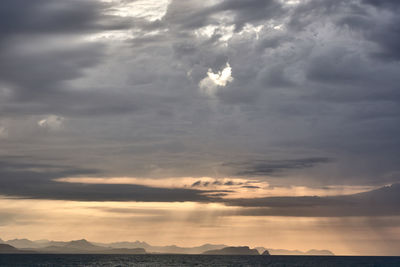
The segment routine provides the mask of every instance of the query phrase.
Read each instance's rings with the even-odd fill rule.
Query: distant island
[[[145,249],[141,248],[117,248],[98,246],[94,245],[83,238],[82,240],[70,241],[65,244],[61,245],[54,245],[45,247],[38,250],[39,252],[54,253],[83,254],[81,253],[102,254],[146,254]]]
[[[165,246],[153,246],[145,242],[138,241],[132,242],[118,242],[108,243],[90,242],[84,239],[66,242],[62,241],[58,241],[40,240],[32,241],[28,239],[15,239],[6,241],[0,240],[0,253],[7,254],[27,253],[60,254],[147,254],[193,254],[216,255],[261,255],[265,256],[272,255],[334,255],[330,250],[317,250],[313,249],[306,252],[296,250],[274,249],[261,247],[251,248],[247,246],[228,246],[221,244],[217,245],[213,244],[205,244],[201,246],[193,247],[180,247],[175,245]]]
[[[22,245],[22,248],[17,248],[11,245],[7,244],[0,244],[0,253],[6,254],[27,253],[58,254],[146,254],[145,249],[141,248],[116,248],[97,246],[89,242],[84,239],[67,242],[49,242],[50,246],[41,246],[32,241],[28,240],[12,240],[9,242],[16,244]],[[27,244],[29,246],[30,250],[26,249]],[[32,249],[32,243],[35,246]]]
[[[209,250],[202,253],[202,254],[211,255],[260,255],[258,251],[255,249],[251,249],[247,246],[242,246],[240,247],[226,247],[221,249],[215,250]]]
[[[10,245],[6,244],[0,244],[0,254],[15,254],[19,253],[23,254],[32,253],[36,253],[33,251],[25,250],[21,250],[14,247]]]
[[[298,250],[277,249],[276,249],[260,247],[256,247],[260,254],[262,254],[266,251],[271,255],[299,255],[318,256],[332,256],[336,255],[332,252],[328,250],[317,250],[315,249],[309,250],[305,252]]]

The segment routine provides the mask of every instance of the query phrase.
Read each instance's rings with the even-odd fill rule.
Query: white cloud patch
[[[251,24],[246,24],[243,28],[241,32],[239,34],[241,35],[246,34],[250,34],[255,33],[255,36],[257,40],[259,39],[259,35],[260,31],[264,28],[264,25],[261,25],[255,26]]]
[[[228,25],[230,26],[222,25],[208,25],[198,29],[194,32],[196,37],[201,38],[210,38],[214,35],[217,34],[221,37],[218,38],[221,43],[226,46],[227,46],[227,41],[228,41],[233,37],[234,33],[234,25]]]
[[[107,0],[103,2],[110,2],[114,4],[114,5],[110,14],[123,17],[131,17],[148,20],[149,21],[154,21],[163,18],[166,13],[170,0],[147,0],[125,1]]]
[[[301,0],[280,0],[281,3],[285,5],[292,6],[297,5],[301,3]]]
[[[9,135],[8,134],[7,128],[0,126],[0,138],[5,138]]]
[[[63,126],[64,118],[59,116],[54,115],[50,115],[45,118],[37,122],[38,126],[51,130],[60,130]]]
[[[207,73],[207,77],[206,77],[200,81],[199,86],[202,93],[209,96],[215,96],[219,89],[227,86],[227,84],[233,81],[232,73],[232,69],[228,62],[225,67],[222,71],[218,71],[218,73],[214,73],[210,68]]]

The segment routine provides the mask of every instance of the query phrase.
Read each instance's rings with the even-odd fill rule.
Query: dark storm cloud
[[[396,13],[400,7],[399,2],[395,1],[364,0],[361,3],[365,4],[360,6],[352,4],[342,16],[338,16],[337,21],[339,25],[346,25],[355,30],[360,31],[363,33],[366,39],[378,45],[378,50],[371,52],[371,54],[383,60],[391,61],[400,59],[400,56],[397,48],[400,42],[399,33],[400,32],[398,15],[396,17]],[[382,11],[389,12],[382,16]],[[368,9],[367,7],[374,7],[375,10]]]
[[[339,0],[313,0],[309,1],[301,1],[298,6],[294,9],[292,14],[288,17],[289,21],[288,26],[295,31],[304,30],[311,24],[314,22],[320,23],[339,13],[345,11],[349,9],[353,9],[355,6],[351,5],[355,2],[353,1]]]
[[[226,0],[209,7],[204,7],[200,4],[194,2],[190,3],[190,1],[185,3],[178,0],[174,0],[169,6],[165,19],[169,23],[173,23],[181,27],[191,29],[199,28],[211,24],[217,24],[216,20],[213,18],[213,14],[217,16],[224,12],[232,12],[228,15],[233,17],[233,22],[236,31],[241,30],[246,23],[256,23],[277,17],[283,14],[285,11],[280,3],[274,0],[252,0],[244,2],[239,0]]]
[[[100,62],[102,55],[102,44],[89,44],[85,45],[79,44],[72,44],[61,45],[54,49],[37,49],[40,51],[30,51],[28,46],[22,47],[18,47],[19,41],[28,42],[32,41],[28,39],[14,42],[3,46],[0,52],[0,80],[14,87],[15,91],[15,98],[23,100],[32,100],[39,96],[45,95],[61,89],[60,82],[81,77],[83,75],[82,71],[86,68],[93,66]],[[41,46],[40,42],[35,44]],[[31,43],[31,47],[35,45]]]
[[[53,33],[57,34],[70,33],[83,33],[89,31],[108,30],[125,28],[129,26],[129,21],[120,17],[105,15],[103,13],[109,6],[98,1],[86,0],[82,1],[74,0],[59,1],[43,0],[28,1],[20,0],[3,0],[0,12],[1,23],[0,26],[0,39],[8,35],[27,34],[44,34]]]
[[[25,182],[34,184],[38,182],[46,182],[52,179],[60,178],[68,176],[81,175],[90,175],[99,174],[98,170],[93,169],[75,168],[75,167],[58,164],[32,162],[32,158],[12,160],[2,158],[0,161],[0,182],[3,188],[13,187],[15,190],[20,185],[24,184]],[[18,193],[18,190],[14,191]]]
[[[380,46],[380,50],[374,53],[379,57],[385,60],[393,61],[393,60],[397,61],[400,60],[400,53],[398,49],[400,42],[400,20],[397,16],[392,20],[387,22],[383,22],[382,24],[376,26],[373,31],[369,31],[365,33],[366,37],[370,40],[376,43]]]
[[[38,98],[38,92],[29,92],[19,95],[18,105],[3,105],[0,109],[3,114],[14,115],[32,115],[51,114],[56,112],[65,116],[97,116],[102,115],[106,116],[130,113],[141,113],[150,109],[149,107],[158,106],[161,110],[166,103],[175,101],[172,97],[154,96],[150,96],[144,93],[125,93],[118,95],[110,92],[109,88],[95,90],[97,92],[75,92],[51,90],[45,92],[45,95],[41,95],[39,100],[45,102],[41,105],[37,105],[37,102],[31,101]],[[21,109],[22,105],[26,109]]]
[[[223,165],[236,170],[236,174],[242,176],[263,176],[274,175],[290,170],[296,170],[308,168],[311,168],[319,164],[332,162],[332,159],[320,157],[310,158],[287,160],[255,160],[247,162],[242,162],[234,163],[232,162],[228,163],[224,163]]]
[[[360,5],[358,1],[317,1],[308,1],[298,7],[291,16],[289,25],[297,30],[307,26],[317,19],[324,23],[331,22],[338,24],[340,26],[346,25],[356,30],[361,30],[367,40],[374,42],[379,46],[379,50],[371,53],[385,60],[399,60],[398,46],[400,41],[399,34],[399,19],[395,14],[400,6],[398,1],[386,1],[364,0]],[[383,15],[367,8],[367,7],[374,7],[379,11],[383,9],[392,13]]]
[[[163,202],[188,201],[210,202],[213,198],[224,196],[226,191],[205,191],[189,189],[174,189],[150,187],[138,185],[114,184],[97,184],[67,183],[54,181],[52,179],[75,176],[100,174],[98,170],[75,168],[71,166],[44,164],[18,160],[16,161],[0,161],[0,195],[20,198],[37,199],[71,200],[76,201],[130,201]],[[209,193],[209,196],[205,196],[204,193]]]
[[[226,0],[212,8],[216,11],[233,11],[235,15],[234,21],[235,25],[235,30],[237,31],[241,30],[246,23],[255,23],[266,20],[276,17],[281,16],[284,12],[283,8],[279,2],[274,0],[252,0],[244,2],[239,0]]]
[[[7,1],[2,2],[0,21],[0,155],[22,154],[36,158],[58,158],[53,163],[46,159],[43,164],[56,165],[61,169],[42,166],[49,174],[34,172],[35,167],[8,171],[3,179],[3,185],[17,177],[31,177],[41,183],[35,187],[36,197],[40,195],[39,186],[49,189],[54,186],[62,193],[61,183],[51,182],[52,178],[83,173],[87,170],[95,170],[108,176],[156,177],[196,177],[265,176],[269,183],[310,186],[317,185],[369,184],[378,185],[399,181],[400,109],[398,50],[398,5],[396,1],[355,1],[314,0],[288,5],[280,1],[221,1],[211,4],[206,1],[171,1],[164,16],[152,21],[137,17],[106,15],[128,2],[118,1],[105,4],[99,1]],[[215,86],[215,93],[207,96],[198,86],[210,70],[216,74],[228,64],[232,67],[232,80],[224,86]],[[57,131],[49,130],[38,123],[52,114],[59,116],[62,124]],[[106,185],[85,187],[94,192],[106,190]],[[17,192],[17,181],[13,186],[7,193]],[[81,190],[81,185],[62,185]],[[68,169],[61,162],[77,167]],[[12,167],[14,158],[7,161]]]
[[[35,112],[30,107],[31,102],[35,109],[42,109],[43,102],[50,104],[62,97],[62,91],[65,87],[62,82],[79,78],[83,76],[83,71],[100,63],[104,60],[105,52],[105,45],[98,42],[83,42],[78,39],[86,34],[95,33],[107,30],[116,30],[128,28],[132,26],[131,20],[120,17],[104,14],[111,6],[107,4],[92,0],[78,1],[73,0],[59,1],[40,0],[36,1],[24,1],[18,0],[14,1],[4,0],[0,12],[0,80],[2,84],[12,90],[11,96],[17,101],[23,101],[22,105],[26,105],[26,112]],[[65,105],[70,105],[86,96],[78,94],[73,97],[64,98]],[[48,99],[50,94],[54,97],[44,102],[43,97]],[[45,113],[47,108],[43,108],[40,113]],[[7,105],[2,105],[2,108],[7,109]],[[14,109],[17,105],[11,105]]]
[[[22,198],[35,199],[69,200],[76,201],[130,201],[153,202],[181,202],[185,201],[208,202],[210,201],[209,197],[202,195],[204,191],[188,189],[172,189],[149,187],[138,185],[111,185],[89,184],[79,184],[63,183],[48,181],[37,182],[25,181],[27,182],[15,184],[9,182],[0,189],[0,194],[7,196]]]
[[[395,216],[400,215],[400,208],[398,204],[400,201],[400,184],[393,184],[393,185],[366,192],[350,195],[323,197],[272,197],[253,199],[244,199],[226,200],[227,205],[245,207],[247,208],[242,210],[238,214],[248,216],[287,216],[310,217],[337,217],[360,216]]]
[[[398,8],[400,7],[400,3],[398,1],[394,0],[363,0],[363,3],[369,4],[377,7],[384,8],[382,7],[389,8]]]

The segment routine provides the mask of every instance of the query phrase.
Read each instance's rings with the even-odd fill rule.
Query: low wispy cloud
[[[320,157],[315,157],[313,158],[292,159],[284,160],[254,160],[246,162],[229,162],[222,164],[225,166],[233,169],[237,175],[242,176],[270,176],[277,175],[286,171],[294,170],[298,170],[310,168],[314,167],[320,164],[328,163],[334,161],[330,158]]]
[[[226,205],[232,206],[247,207],[240,211],[239,214],[249,216],[284,216],[307,217],[329,217],[376,216],[396,216],[400,215],[400,208],[398,204],[400,201],[400,184],[392,184],[394,185],[384,187],[374,190],[350,195],[328,196],[324,197],[312,196],[288,197],[271,197],[261,198],[233,199],[225,200]]]

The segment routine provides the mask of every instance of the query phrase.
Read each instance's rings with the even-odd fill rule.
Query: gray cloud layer
[[[226,0],[212,6],[198,1],[171,1],[164,16],[152,22],[139,17],[111,15],[117,4],[97,1],[34,1],[2,1],[0,15],[0,156],[7,157],[0,180],[7,195],[29,195],[28,187],[35,185],[36,197],[53,199],[55,192],[66,195],[70,191],[87,191],[90,196],[100,195],[107,199],[115,196],[103,196],[103,190],[118,192],[122,189],[121,200],[132,192],[147,191],[139,199],[149,199],[147,190],[135,186],[128,189],[106,185],[86,187],[49,182],[54,178],[78,175],[131,176],[140,177],[217,177],[232,176],[265,178],[270,184],[291,185],[385,184],[399,181],[400,112],[399,75],[399,4],[395,1],[354,0],[350,1],[311,0],[288,6],[280,1],[246,1]],[[224,87],[217,87],[214,95],[204,95],[198,86],[210,68],[215,74],[224,68],[228,62],[232,68],[233,80]],[[188,199],[203,201],[202,192],[194,190],[176,192],[156,191],[172,200]],[[13,156],[24,155],[46,172],[36,172],[23,165],[19,171],[9,169],[21,165],[21,159]],[[48,127],[51,115],[58,117],[59,125]],[[126,34],[124,41],[116,38],[121,30]],[[60,166],[75,166],[67,170]]]
[[[241,162],[235,163],[233,162],[229,163],[225,163],[224,166],[231,167],[240,171],[235,174],[242,176],[252,176],[250,177],[259,176],[263,176],[274,175],[278,173],[282,172],[286,170],[299,170],[313,167],[318,164],[331,162],[331,159],[327,158],[305,158],[303,159],[281,160],[270,160],[272,161],[264,160],[253,160],[249,162]]]
[[[53,179],[70,176],[99,174],[97,170],[83,169],[79,169],[68,166],[23,162],[15,163],[7,161],[0,161],[0,195],[23,198],[36,199],[70,200],[79,201],[133,201],[156,202],[195,201],[202,202],[206,201],[209,202],[216,193],[224,195],[224,191],[207,191],[211,197],[204,196],[205,191],[190,189],[173,189],[150,187],[138,185],[114,184],[109,185],[101,184],[65,183],[52,181]]]

